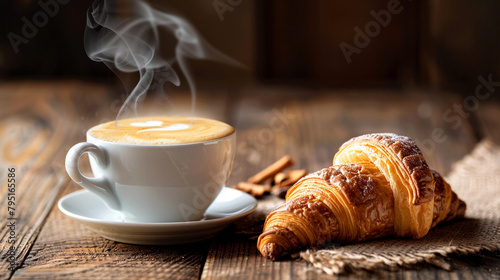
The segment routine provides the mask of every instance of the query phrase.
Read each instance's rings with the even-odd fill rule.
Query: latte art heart
[[[140,129],[139,133],[149,131],[174,131],[187,129],[191,126],[187,124],[173,124],[173,125],[158,127],[160,128],[153,128],[141,130]]]
[[[152,120],[154,121],[138,122],[134,122],[130,123],[131,126],[138,127],[155,127],[153,128],[140,130],[139,133],[149,131],[173,131],[187,129],[191,126],[187,124],[175,124],[166,126],[162,126],[163,122],[164,121],[160,121]]]
[[[91,136],[108,141],[131,144],[156,145],[183,144],[210,141],[228,136],[234,132],[234,128],[229,125],[219,121],[209,119],[199,118],[175,117],[160,116],[158,117],[142,117],[119,120],[115,125],[115,121],[113,121],[96,126],[88,132]]]
[[[131,126],[138,127],[155,127],[160,126],[164,123],[161,121],[147,121],[145,122],[134,122],[130,124]]]

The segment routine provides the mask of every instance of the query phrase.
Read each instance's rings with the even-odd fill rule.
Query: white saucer
[[[250,195],[234,189],[224,187],[214,202],[207,210],[203,219],[198,221],[163,223],[148,223],[126,222],[122,221],[120,213],[109,209],[97,196],[86,190],[77,191],[67,195],[59,200],[58,207],[62,213],[82,223],[95,232],[107,239],[125,243],[147,245],[165,245],[189,243],[207,239],[212,237],[235,221],[253,212],[257,205],[256,199]]]

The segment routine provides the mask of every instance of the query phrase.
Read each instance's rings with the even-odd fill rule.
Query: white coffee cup
[[[66,157],[65,166],[69,175],[76,183],[100,197],[108,207],[122,213],[124,221],[137,222],[176,222],[200,220],[207,209],[221,191],[229,175],[234,157],[236,136],[235,132],[226,137],[205,142],[183,144],[159,145],[129,144],[106,141],[95,137],[89,133],[90,129],[87,133],[87,142],[78,143],[69,150]],[[91,178],[82,174],[79,169],[79,159],[85,153],[89,153],[90,164],[95,177]]]

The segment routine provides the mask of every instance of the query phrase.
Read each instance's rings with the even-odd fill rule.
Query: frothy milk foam
[[[202,142],[218,139],[228,136],[234,132],[234,128],[228,124],[218,121],[204,118],[172,117],[161,116],[157,117],[142,117],[119,120],[115,127],[115,120],[101,124],[91,129],[89,132],[93,137],[112,142],[135,144],[154,145],[182,144]]]

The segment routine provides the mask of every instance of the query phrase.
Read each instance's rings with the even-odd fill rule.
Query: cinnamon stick
[[[286,155],[280,159],[264,169],[248,179],[248,182],[256,184],[259,184],[263,182],[267,179],[274,176],[275,175],[284,169],[288,167],[293,165],[293,163],[290,157],[291,156]]]
[[[281,198],[285,198],[287,192],[291,187],[293,185],[304,176],[308,173],[306,169],[302,169],[300,170],[293,170],[289,171],[286,175],[286,179],[280,182],[275,182],[275,184],[270,193]]]
[[[274,177],[274,184],[277,185],[279,184],[288,178],[288,176],[284,173],[282,172],[277,173]]]
[[[266,192],[270,192],[271,188],[270,185],[262,185],[245,182],[239,182],[236,187],[236,189],[237,189],[250,194],[255,197],[262,197]]]
[[[289,171],[287,175],[287,179],[279,183],[280,186],[290,186],[294,184],[308,173],[306,169],[301,169],[299,170],[293,170]]]

